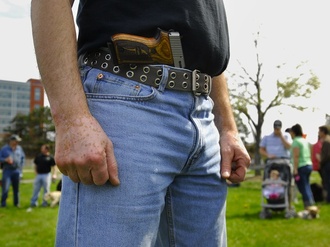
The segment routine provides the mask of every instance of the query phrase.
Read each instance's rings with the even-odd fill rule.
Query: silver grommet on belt
[[[146,75],[147,74],[150,72],[150,67],[146,66],[144,68],[143,66],[143,71]]]
[[[170,75],[170,77],[174,80],[176,77],[176,72],[171,72]]]
[[[100,57],[101,55],[101,53],[99,52],[97,52],[93,55],[96,57]]]
[[[200,79],[200,75],[196,73],[196,80],[199,80]]]
[[[93,60],[91,63],[92,67],[93,66],[97,64],[97,60]]]
[[[184,73],[183,76],[183,78],[187,80],[189,77],[188,73]]]
[[[204,75],[204,78],[205,82],[208,82],[209,77],[206,75]]]
[[[134,76],[134,72],[132,71],[128,71],[127,70],[126,75],[128,78],[132,78]]]
[[[137,67],[137,65],[135,64],[131,64],[129,65],[130,69],[135,70]]]
[[[162,76],[163,73],[162,70],[157,70],[157,74],[158,76]]]
[[[109,61],[110,59],[111,61],[111,53],[110,55],[109,53],[105,55],[105,60]]]
[[[207,91],[208,89],[208,84],[206,83],[204,83],[204,91]]]
[[[83,63],[86,64],[88,63],[88,58],[86,58],[88,57],[84,58]]]
[[[156,86],[159,86],[160,84],[160,80],[161,82],[160,78],[156,78],[154,82]]]
[[[145,75],[141,75],[140,78],[141,83],[142,82],[146,82],[147,78],[147,76]]]
[[[173,81],[169,81],[168,85],[169,85],[170,88],[173,88],[175,86],[175,82]]]
[[[200,85],[197,81],[196,84],[196,89],[199,89]]]
[[[101,68],[104,69],[106,69],[108,67],[108,63],[105,62],[101,64]]]
[[[115,73],[119,73],[120,69],[119,66],[114,66],[113,69],[114,74]]]
[[[186,89],[188,87],[188,83],[185,81],[183,81],[182,84],[182,88]]]

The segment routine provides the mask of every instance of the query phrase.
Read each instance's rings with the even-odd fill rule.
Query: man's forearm
[[[262,156],[267,157],[268,157],[268,154],[266,150],[264,149],[266,148],[260,148],[259,151]]]
[[[62,118],[72,117],[76,118],[78,114],[87,113],[87,105],[80,80],[77,62],[76,35],[71,7],[73,1],[63,0],[49,0],[45,1],[39,0],[32,0],[31,11],[32,28],[36,55],[39,69],[41,76],[42,82],[45,88],[50,104],[55,123],[61,122]]]
[[[225,79],[224,73],[212,79],[212,90],[210,96],[214,102],[214,107],[213,112],[215,117],[214,121],[219,131],[219,133],[228,131],[237,132],[237,129],[233,114],[232,109],[230,102],[226,78]]]
[[[220,140],[221,166],[221,177],[227,179],[234,183],[242,182],[244,180],[247,169],[250,163],[250,158],[238,134],[238,132],[229,98],[227,83],[225,76],[223,74],[214,78],[213,77],[212,90],[210,96],[214,102],[214,106],[213,111],[215,124],[221,136]]]

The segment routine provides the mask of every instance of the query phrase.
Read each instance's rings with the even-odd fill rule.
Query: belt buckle
[[[196,74],[200,72],[200,71],[195,69],[195,70],[192,71],[192,91],[195,96],[200,96],[201,94],[201,93],[196,91],[199,87],[199,83],[197,81],[198,74]]]

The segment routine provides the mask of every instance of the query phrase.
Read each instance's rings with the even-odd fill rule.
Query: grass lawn
[[[330,227],[330,206],[323,203],[317,203],[321,209],[320,218],[313,220],[305,220],[297,218],[291,219],[284,219],[284,212],[273,215],[272,219],[260,219],[259,214],[261,210],[261,178],[254,177],[242,183],[240,187],[230,187],[228,192],[227,209],[227,225],[228,247],[239,247],[243,246],[254,247],[330,247],[329,231]],[[298,192],[298,204],[295,205],[297,211],[303,210],[303,206],[300,194]],[[311,183],[320,181],[318,173],[312,172]]]
[[[285,219],[283,213],[275,214],[272,219],[263,220],[259,219],[259,213],[261,209],[261,179],[257,177],[253,177],[248,179],[238,187],[230,187],[228,192],[227,211],[227,221],[228,243],[228,247],[315,247],[330,247],[330,242],[328,234],[330,226],[330,205],[318,204],[321,208],[320,218],[315,220],[289,219]],[[7,202],[8,208],[0,208],[0,247],[15,247],[19,246],[30,247],[50,247],[54,245],[56,221],[58,208],[34,208],[31,213],[26,211],[29,206],[33,186],[31,181],[34,177],[32,170],[26,170],[24,174],[20,189],[22,208],[18,209],[13,207],[12,202],[12,195],[11,191]],[[300,195],[298,196],[299,202],[296,206],[297,211],[302,210],[302,204]],[[316,181],[319,182],[318,174],[312,173],[312,182]],[[52,186],[52,190],[55,190],[56,182]]]
[[[29,247],[46,247],[54,246],[55,233],[55,229],[57,217],[58,207],[54,208],[49,207],[45,208],[41,207],[35,208],[30,212],[27,212],[27,208],[29,207],[33,189],[34,172],[30,169],[24,171],[24,176],[20,185],[20,200],[21,208],[17,208],[13,207],[13,199],[12,188],[10,188],[10,192],[7,201],[7,208],[0,208],[0,247],[16,247],[20,246]],[[52,183],[51,187],[52,192],[56,187],[56,183]],[[39,206],[41,203],[41,193],[39,199]]]

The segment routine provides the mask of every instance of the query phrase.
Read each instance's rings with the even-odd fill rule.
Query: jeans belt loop
[[[201,95],[201,93],[196,91],[196,90],[199,86],[199,83],[196,81],[199,79],[199,75],[196,73],[200,72],[197,70],[193,70],[192,73],[192,90],[195,96],[197,96]]]

